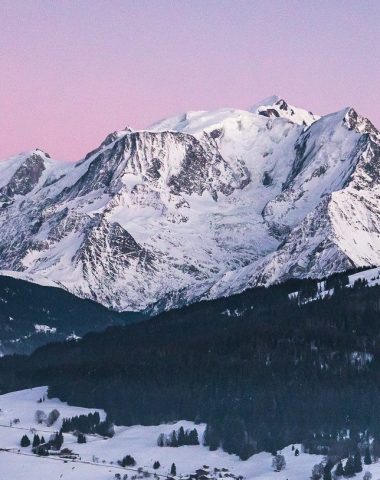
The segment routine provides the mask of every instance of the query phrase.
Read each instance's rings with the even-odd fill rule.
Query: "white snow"
[[[211,452],[204,446],[186,446],[175,448],[157,446],[156,441],[159,433],[169,433],[183,425],[184,429],[196,427],[201,438],[205,426],[182,421],[170,425],[117,427],[115,436],[110,439],[104,439],[98,436],[87,436],[87,444],[78,444],[72,434],[64,434],[63,448],[67,447],[79,454],[80,460],[64,462],[56,457],[38,457],[32,454],[30,447],[20,448],[20,438],[25,434],[32,438],[31,428],[46,439],[60,427],[63,418],[88,413],[96,410],[70,406],[56,399],[47,399],[38,404],[38,400],[46,396],[46,386],[32,389],[0,395],[0,479],[23,478],[30,480],[52,479],[77,480],[110,480],[114,478],[115,473],[126,473],[130,476],[137,473],[117,466],[116,462],[128,454],[133,456],[137,463],[136,468],[141,467],[146,471],[153,473],[152,464],[157,459],[161,465],[157,473],[164,476],[168,474],[172,463],[176,464],[178,477],[191,473],[207,464],[211,470],[215,467],[226,468],[235,475],[243,475],[246,479],[269,480],[304,480],[310,477],[313,465],[322,461],[323,457],[301,453],[297,458],[289,446],[281,452],[285,457],[287,465],[283,472],[274,472],[271,467],[272,456],[268,453],[258,453],[245,462],[234,455],[230,455],[220,450]],[[55,424],[51,427],[35,424],[34,415],[37,408],[48,413],[54,408],[58,409],[61,415]],[[369,470],[380,475],[380,464],[370,465]],[[101,418],[105,417],[104,411],[99,410]],[[94,462],[94,456],[99,460]]]
[[[128,128],[112,134],[97,150],[74,166],[56,164],[42,153],[46,167],[36,189],[3,208],[0,218],[1,273],[42,284],[62,287],[79,296],[93,299],[118,310],[141,310],[164,298],[165,309],[202,298],[212,298],[238,292],[250,286],[275,283],[288,277],[323,276],[356,265],[380,265],[380,183],[368,166],[377,171],[377,149],[380,139],[369,122],[348,109],[321,118],[291,105],[275,96],[260,102],[247,110],[225,108],[212,111],[192,111],[159,122],[148,129],[134,132]],[[200,187],[190,194],[186,191],[188,153],[194,148],[201,152],[202,164],[194,180]],[[7,183],[17,167],[28,157],[28,153],[0,163],[0,185]],[[139,246],[123,253],[118,248],[124,241],[123,234],[132,236]],[[171,187],[173,179],[185,171],[186,175],[177,191]],[[111,233],[116,226],[120,229],[116,237]],[[259,114],[269,110],[269,117]],[[42,183],[54,178],[56,183]]]
[[[57,329],[56,327],[51,327],[47,325],[35,324],[34,326],[36,333],[56,333]]]

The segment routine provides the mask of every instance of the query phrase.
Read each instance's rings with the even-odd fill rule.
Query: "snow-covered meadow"
[[[94,410],[68,405],[57,399],[47,399],[39,403],[39,399],[44,398],[47,392],[46,386],[0,395],[0,479],[51,480],[59,479],[68,480],[112,480],[118,472],[122,477],[127,474],[129,479],[137,475],[137,470],[140,466],[144,472],[155,473],[163,477],[169,475],[171,465],[175,462],[178,478],[192,473],[207,464],[211,473],[216,468],[224,468],[236,476],[242,476],[246,479],[269,480],[306,480],[310,477],[313,466],[322,461],[323,456],[302,454],[296,457],[290,445],[281,452],[285,456],[286,468],[280,472],[274,472],[272,466],[272,456],[268,453],[262,453],[252,456],[248,461],[242,461],[236,456],[225,453],[220,449],[211,453],[205,446],[183,446],[176,448],[157,446],[157,439],[160,433],[168,434],[182,426],[186,429],[196,428],[201,439],[206,425],[195,425],[191,422],[183,421],[168,425],[148,426],[117,426],[115,436],[109,439],[94,435],[87,435],[87,443],[78,444],[74,435],[65,432],[63,448],[69,448],[78,455],[77,459],[63,459],[56,456],[41,457],[33,454],[30,447],[20,447],[20,439],[25,433],[32,441],[34,432],[46,439],[61,427],[63,418],[94,412]],[[60,418],[50,427],[42,424],[37,424],[34,417],[36,410],[42,410],[47,414],[54,409],[60,410]],[[132,455],[136,461],[136,466],[129,469],[120,467],[116,462],[127,455]],[[373,473],[373,480],[380,478],[380,463],[364,468]],[[154,470],[152,464],[158,460],[161,468]],[[105,412],[98,410],[101,419],[105,419]]]

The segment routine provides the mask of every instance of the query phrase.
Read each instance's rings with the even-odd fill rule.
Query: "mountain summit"
[[[290,105],[283,99],[271,97],[246,110],[226,109],[185,113],[156,123],[146,130],[135,131],[128,127],[108,135],[102,144],[75,165],[57,163],[40,150],[25,153],[0,163],[0,268],[8,274],[62,287],[81,297],[90,298],[117,310],[159,310],[174,307],[200,299],[228,295],[256,285],[266,285],[292,277],[320,277],[355,266],[380,264],[380,215],[379,200],[380,134],[370,121],[360,116],[351,108],[321,117]]]

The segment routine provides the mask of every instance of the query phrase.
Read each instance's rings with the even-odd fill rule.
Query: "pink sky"
[[[78,160],[97,145],[109,132],[127,125],[142,128],[161,118],[187,110],[227,107],[245,108],[270,95],[277,94],[293,104],[323,114],[351,105],[380,127],[380,3],[376,0],[357,1],[193,0],[64,0],[0,0],[0,159],[39,146],[57,159]]]

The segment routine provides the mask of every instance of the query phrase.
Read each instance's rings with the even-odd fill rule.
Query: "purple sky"
[[[127,125],[140,129],[161,118],[190,109],[210,109],[226,106],[245,108],[268,95],[277,94],[293,104],[323,114],[351,105],[380,127],[380,2],[376,0],[357,1],[229,0],[64,0],[0,0],[0,158],[36,147],[46,150],[55,158],[76,160],[95,147],[109,132]]]

